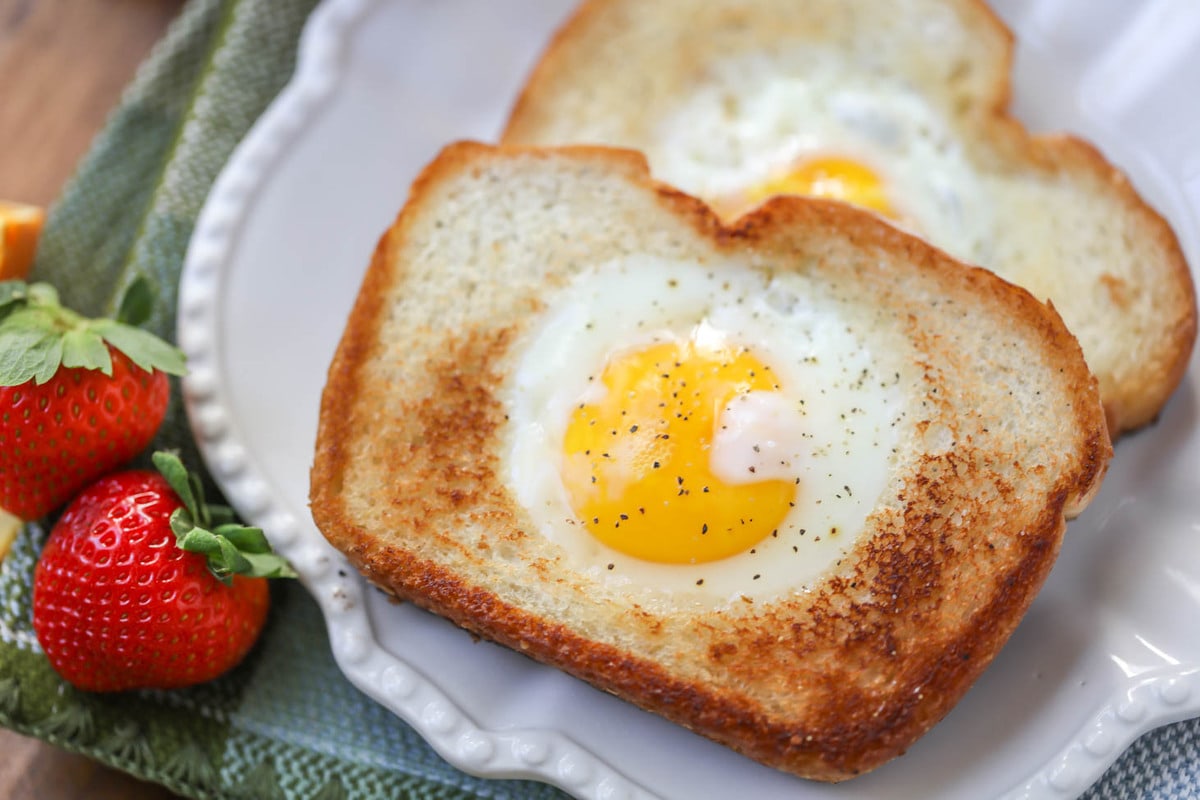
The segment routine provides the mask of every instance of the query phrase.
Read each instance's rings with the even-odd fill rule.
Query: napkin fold
[[[561,798],[560,790],[535,782],[482,780],[450,768],[408,725],[350,685],[335,665],[320,610],[298,583],[278,581],[273,589],[273,609],[262,639],[245,662],[224,678],[189,690],[98,695],[74,691],[54,674],[37,644],[31,625],[31,577],[46,531],[29,524],[0,566],[0,725],[34,736],[197,798]],[[56,284],[65,303],[88,314],[111,314],[121,292],[136,273],[156,282],[161,302],[148,326],[163,338],[174,339],[177,281],[192,229],[213,181],[241,138],[292,75],[300,32],[317,0],[191,0],[142,68],[50,214],[33,277]],[[1186,798],[1200,794],[1200,719],[1160,728],[1138,740],[1086,794],[1085,798]],[[202,468],[174,383],[173,403],[155,446],[178,448],[190,467]]]

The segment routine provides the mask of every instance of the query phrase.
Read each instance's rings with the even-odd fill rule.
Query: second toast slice
[[[1100,385],[1113,436],[1152,421],[1182,379],[1196,336],[1196,298],[1191,275],[1172,230],[1139,196],[1128,180],[1093,147],[1073,136],[1032,136],[1008,112],[1013,36],[981,0],[752,0],[672,0],[652,4],[627,0],[587,0],[551,42],[515,106],[504,141],[532,145],[591,143],[632,148],[645,152],[656,177],[704,199],[733,217],[771,194],[819,192],[874,208],[957,258],[989,268],[1055,306],[1079,341]]]

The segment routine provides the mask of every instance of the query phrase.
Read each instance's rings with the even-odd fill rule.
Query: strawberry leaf
[[[297,574],[283,558],[274,553],[242,553],[243,557],[249,563],[249,570],[247,574],[268,579],[279,578],[296,578]]]
[[[138,275],[128,287],[122,297],[120,306],[116,317],[117,321],[132,326],[139,326],[146,322],[151,315],[156,298],[155,294],[148,280],[142,275]]]
[[[180,548],[192,552],[208,555],[220,555],[220,545],[218,537],[213,533],[204,529],[193,526],[181,535],[176,531]],[[172,515],[173,521],[176,515]]]
[[[169,524],[181,549],[204,555],[210,572],[223,583],[230,584],[234,574],[263,578],[296,577],[296,573],[284,558],[272,552],[265,533],[260,528],[241,525],[235,522],[232,510],[219,504],[211,507],[204,505],[202,487],[197,477],[186,469],[177,455],[169,451],[157,451],[152,456],[152,460],[183,504],[171,514]],[[213,520],[220,518],[220,524],[214,529],[210,529]]]
[[[246,554],[250,553],[259,554],[271,552],[270,545],[264,533],[260,528],[243,526],[235,524],[227,524],[216,528],[214,532],[230,541],[241,553]]]
[[[199,475],[188,471],[187,477],[191,495],[193,499],[193,510],[196,517],[198,526],[209,529],[213,527],[210,508],[205,501],[203,485]]]
[[[186,508],[179,508],[170,515],[169,524],[178,541],[182,540],[196,531],[208,532],[203,529],[197,527],[191,515]]]
[[[189,473],[176,453],[169,451],[158,451],[152,454],[152,461],[154,465],[166,480],[168,484],[180,499],[184,509],[188,512],[189,521],[199,520],[200,516],[197,499],[192,490],[192,484]]]
[[[107,375],[112,375],[112,362],[110,353],[102,338],[89,329],[72,329],[61,336],[63,348],[61,363],[63,367],[99,370]]]
[[[271,551],[265,536],[260,529],[232,525],[224,526],[216,532],[194,527],[181,535],[175,524],[176,516],[184,510],[180,509],[172,515],[172,528],[176,533],[178,546],[185,551],[205,554],[210,572],[224,583],[230,584],[234,575],[268,578],[293,578],[298,576],[284,558]],[[249,549],[243,549],[242,544],[249,544]]]
[[[18,386],[32,380],[43,385],[58,369],[62,355],[62,339],[50,332],[30,328],[0,329],[0,386]]]
[[[175,523],[177,511],[172,517],[172,527],[176,532],[178,546],[184,551],[205,555],[209,571],[217,578],[227,585],[232,583],[232,575],[237,574],[248,574],[253,566],[230,540],[202,528],[192,528],[181,536],[177,528],[182,527],[181,523]]]
[[[43,308],[35,306],[26,306],[12,309],[5,320],[3,327],[0,331],[33,331],[50,334],[59,334],[64,328],[58,321],[53,313]]]
[[[147,371],[157,370],[179,376],[186,372],[185,359],[181,351],[145,330],[111,319],[89,320],[60,304],[57,289],[46,283],[27,284],[20,281],[0,282],[0,386],[14,386],[35,378],[40,384],[50,379],[60,366],[98,369],[106,375],[112,375],[111,355],[99,351],[110,346],[124,353],[134,364]],[[121,313],[124,318],[135,320],[148,314],[147,304],[153,297],[145,280],[135,280],[126,294]],[[42,341],[45,336],[55,337],[59,342]],[[24,352],[34,345],[38,349],[32,353]]]
[[[121,351],[137,365],[148,372],[157,369],[173,375],[184,375],[187,370],[184,356],[181,351],[165,342],[147,331],[112,320],[96,320],[89,326],[110,344]]]
[[[22,306],[28,294],[28,286],[24,281],[16,280],[0,282],[0,321],[12,310]]]
[[[250,568],[250,563],[227,538],[218,536],[216,539],[220,547],[219,558],[215,560],[210,554],[209,561],[209,569],[220,579],[232,578],[232,574],[246,574]]]
[[[34,380],[37,385],[43,385],[52,379],[61,363],[63,351],[63,344],[60,338],[48,340],[42,354],[42,365],[34,376]]]

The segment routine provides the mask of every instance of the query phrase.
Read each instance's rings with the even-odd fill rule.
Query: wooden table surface
[[[0,0],[0,198],[46,206],[55,198],[140,63],[183,6],[183,0]],[[0,797],[9,800],[164,800],[176,796],[159,786],[144,783],[87,759],[0,728]]]

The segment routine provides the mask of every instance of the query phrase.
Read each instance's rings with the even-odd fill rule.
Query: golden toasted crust
[[[880,59],[891,69],[907,68],[906,78],[954,123],[977,171],[1005,189],[989,201],[998,210],[994,244],[976,252],[957,252],[937,236],[932,241],[964,260],[983,265],[1055,305],[1077,337],[1099,383],[1113,437],[1152,422],[1182,380],[1198,333],[1196,295],[1190,271],[1170,224],[1141,198],[1128,179],[1089,143],[1067,135],[1032,136],[1009,112],[1014,36],[983,0],[838,0],[727,2],[684,0],[650,4],[629,0],[585,0],[552,39],[516,101],[503,138],[505,143],[551,145],[583,141],[650,151],[657,145],[659,115],[709,79],[716,63],[751,52],[784,61],[780,54],[815,44]],[[909,37],[912,41],[896,55],[886,48]],[[921,39],[936,28],[945,46]],[[877,24],[883,14],[896,22],[885,27]]]
[[[1080,511],[1098,487],[1112,452],[1094,381],[1073,338],[1052,310],[986,271],[963,266],[915,238],[837,203],[778,197],[731,227],[723,227],[703,203],[650,179],[643,159],[630,152],[585,147],[546,151],[465,144],[449,146],[417,181],[404,211],[379,244],[330,369],[322,401],[311,493],[313,517],[327,538],[373,583],[495,641],[548,663],[773,767],[832,782],[863,773],[902,752],[952,708],[1007,639],[1052,567],[1067,517]],[[571,572],[553,544],[543,539],[505,481],[502,445],[507,416],[500,392],[517,357],[516,343],[552,298],[545,286],[616,253],[634,251],[703,258],[717,254],[783,270],[804,270],[846,292],[846,307],[859,307],[914,354],[909,374],[915,418],[896,483],[871,517],[871,530],[811,592],[705,611],[652,610]],[[955,444],[937,451],[914,447],[939,427]],[[499,233],[488,214],[511,222]]]

